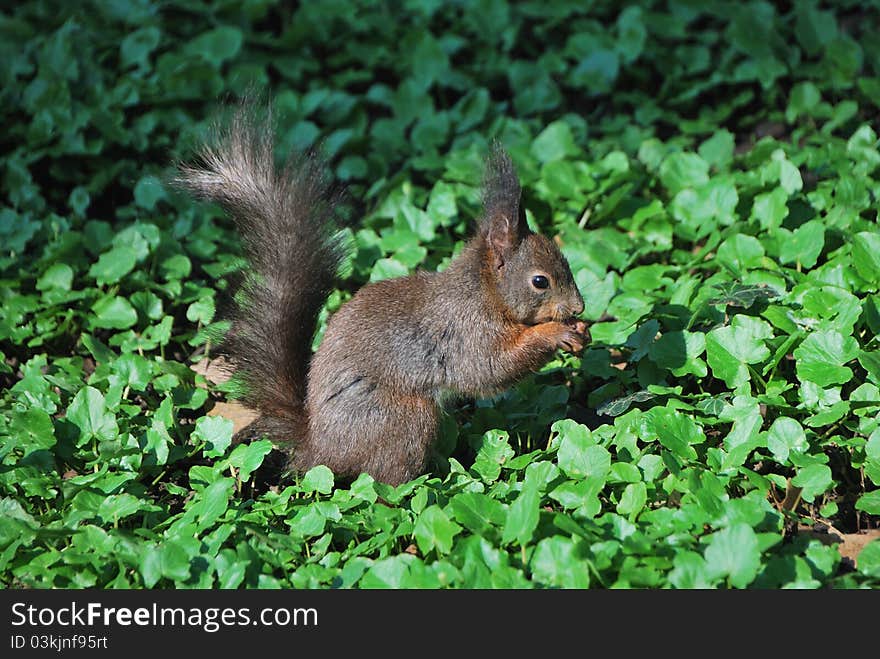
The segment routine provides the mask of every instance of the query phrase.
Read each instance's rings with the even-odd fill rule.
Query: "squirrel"
[[[320,161],[313,155],[293,155],[282,169],[275,168],[272,131],[242,105],[214,144],[201,147],[195,164],[179,165],[176,182],[201,198],[218,202],[231,216],[241,238],[247,264],[240,293],[236,295],[230,329],[221,348],[244,384],[243,403],[259,412],[258,418],[239,432],[236,441],[249,441],[266,436],[289,449],[288,467],[298,474],[323,463],[339,477],[354,478],[364,471],[378,481],[397,486],[424,473],[441,414],[441,402],[450,396],[483,397],[497,394],[522,377],[546,364],[557,349],[578,354],[590,339],[586,324],[576,319],[585,307],[567,261],[553,240],[529,230],[520,202],[521,186],[509,154],[495,141],[487,158],[483,180],[483,209],[473,236],[442,272],[421,272],[364,285],[330,317],[317,352],[310,354],[319,314],[334,285],[343,256],[334,209],[340,197],[322,174]]]

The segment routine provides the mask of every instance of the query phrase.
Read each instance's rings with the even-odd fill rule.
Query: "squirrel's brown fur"
[[[342,255],[334,239],[333,197],[312,159],[295,158],[280,172],[275,170],[269,130],[254,123],[252,111],[240,110],[216,146],[202,150],[200,166],[181,167],[179,180],[198,195],[221,202],[234,217],[250,265],[224,350],[244,379],[247,390],[244,402],[256,408],[262,416],[241,432],[245,439],[266,435],[291,447],[291,467],[300,471],[322,463],[341,476],[353,477],[364,471],[380,481],[396,484],[417,476],[424,470],[439,418],[439,401],[448,395],[486,396],[497,392],[544,364],[557,348],[578,352],[588,339],[585,325],[573,319],[584,307],[566,260],[552,241],[529,230],[520,207],[520,186],[510,157],[497,145],[488,158],[484,183],[484,206],[477,233],[443,272],[425,272],[365,285],[331,317],[317,353],[309,355],[318,313],[331,288]]]

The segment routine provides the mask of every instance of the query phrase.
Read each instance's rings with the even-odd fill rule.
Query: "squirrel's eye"
[[[536,275],[531,278],[531,283],[533,287],[540,290],[544,290],[549,288],[550,284],[548,278],[542,275]]]

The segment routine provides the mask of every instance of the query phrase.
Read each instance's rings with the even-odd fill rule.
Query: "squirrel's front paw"
[[[563,325],[557,343],[557,347],[567,352],[574,354],[579,354],[587,344],[592,340],[588,329],[585,323],[581,321],[573,321]]]

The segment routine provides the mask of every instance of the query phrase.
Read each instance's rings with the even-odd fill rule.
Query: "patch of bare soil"
[[[227,402],[216,402],[213,407],[208,413],[209,416],[221,416],[233,422],[233,435],[237,433],[257,418],[258,414],[252,409],[244,406],[234,401]]]
[[[810,538],[814,538],[827,545],[836,545],[838,551],[846,563],[853,568],[857,567],[859,554],[864,547],[873,540],[880,539],[880,529],[873,529],[855,533],[842,533],[832,526],[820,523],[813,526],[798,525],[798,534]]]

